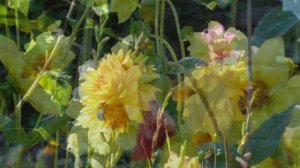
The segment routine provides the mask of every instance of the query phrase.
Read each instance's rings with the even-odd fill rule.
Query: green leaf
[[[133,12],[134,12],[138,5],[138,0],[112,0],[111,3],[111,7],[110,7],[112,12],[117,12],[118,17],[119,21],[119,23],[122,23],[129,19],[129,18]]]
[[[131,20],[129,27],[129,31],[131,35],[132,34],[134,37],[138,38],[141,34],[142,33],[146,34],[150,34],[151,31],[149,26],[145,24],[145,23],[141,21],[137,21]]]
[[[259,128],[250,136],[248,146],[249,144],[249,149],[252,155],[251,159],[251,163],[254,165],[259,163],[269,156],[274,152],[276,148],[279,144],[286,127],[287,127],[290,121],[290,120],[294,106],[295,105],[293,105],[286,110],[280,113],[274,115],[263,123],[260,128]]]
[[[43,75],[39,81],[39,83],[40,85],[47,94],[51,95],[51,100],[58,108],[65,107],[68,105],[72,90],[72,87],[68,81],[66,80],[67,76],[64,76],[60,74],[56,77],[51,73],[54,73],[50,71]]]
[[[282,0],[283,6],[283,10],[286,11],[291,11],[296,15],[299,20],[300,18],[300,1],[298,0]]]
[[[18,10],[26,16],[27,16],[27,15],[29,8],[30,4],[30,0],[8,0],[8,6],[11,8],[15,9],[17,7]]]
[[[139,12],[141,16],[144,20],[146,22],[153,22],[155,19],[155,9],[156,5],[155,7],[156,1],[154,0],[142,0],[141,5],[139,9]]]
[[[292,12],[288,11],[282,11],[279,7],[273,9],[264,16],[259,22],[257,27],[255,28],[253,36],[252,41],[254,45],[258,46],[264,42],[266,40],[270,38],[281,36],[287,33],[298,21],[296,17]]]
[[[185,26],[187,27],[183,27],[181,33],[182,33],[182,37],[184,40],[188,40],[189,38],[193,36],[193,32],[194,32],[192,27],[190,26]]]

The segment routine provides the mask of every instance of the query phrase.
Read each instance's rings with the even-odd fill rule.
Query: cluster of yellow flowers
[[[199,93],[204,94],[215,116],[219,127],[223,130],[230,128],[231,122],[234,120],[243,120],[243,116],[240,107],[239,103],[241,99],[247,96],[245,92],[248,84],[247,75],[247,63],[244,54],[246,51],[246,44],[243,50],[239,49],[242,47],[237,46],[236,41],[246,41],[246,37],[240,35],[241,33],[231,28],[225,31],[222,25],[216,22],[211,22],[208,29],[201,33],[195,33],[195,37],[190,40],[191,44],[189,48],[192,56],[202,57],[204,59],[208,62],[208,66],[197,66],[190,74],[186,76],[184,82],[177,87],[175,96],[179,102],[184,102],[183,116],[186,123],[192,130],[198,131],[200,130],[211,134],[215,133],[215,129],[209,115],[204,103],[201,99]],[[206,53],[202,51],[202,55],[197,55],[198,51],[197,50],[196,45],[203,45],[199,48],[207,48]]]

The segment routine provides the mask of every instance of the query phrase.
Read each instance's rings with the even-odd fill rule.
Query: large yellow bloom
[[[229,128],[232,121],[235,120],[242,120],[243,116],[239,108],[239,102],[242,97],[245,96],[244,90],[247,88],[247,73],[246,62],[242,61],[238,63],[233,65],[223,65],[219,63],[214,62],[206,66],[197,67],[185,81],[186,87],[190,88],[193,91],[190,91],[188,97],[184,103],[184,109],[183,114],[185,118],[187,124],[194,130],[198,130],[198,129],[212,133],[214,132],[214,128],[208,113],[200,97],[197,93],[200,89],[206,97],[213,112],[216,118],[218,124],[221,129],[225,129]]]
[[[146,57],[142,56],[130,51],[125,54],[121,49],[118,54],[107,54],[105,58],[101,61],[96,69],[89,68],[86,76],[86,80],[81,84],[80,89],[82,96],[81,102],[85,106],[81,111],[81,113],[77,119],[78,123],[77,124],[85,128],[93,127],[94,124],[100,124],[101,128],[105,128],[120,132],[127,131],[129,120],[139,122],[143,122],[142,111],[150,110],[148,103],[151,99],[155,99],[154,94],[158,89],[147,83],[158,77],[158,75],[154,73],[154,66],[145,66]]]

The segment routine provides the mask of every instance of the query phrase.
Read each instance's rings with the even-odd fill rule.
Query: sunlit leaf
[[[129,18],[133,12],[134,12],[138,5],[138,0],[113,0],[111,1],[111,5],[110,7],[112,12],[117,12],[118,17],[119,19],[119,23],[122,23],[129,19]]]

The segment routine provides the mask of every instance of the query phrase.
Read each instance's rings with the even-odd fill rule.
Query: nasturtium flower
[[[202,32],[195,32],[189,39],[191,44],[188,48],[192,56],[201,58],[208,62],[217,62],[227,64],[232,64],[237,62],[244,56],[247,49],[247,39],[245,35],[241,32],[231,27],[225,31],[224,26],[217,22],[211,21],[208,26],[208,29]]]
[[[218,124],[220,128],[224,130],[230,127],[233,120],[243,120],[244,118],[239,108],[239,102],[241,98],[246,96],[244,91],[247,87],[247,73],[246,62],[240,61],[239,63],[231,65],[225,65],[215,62],[213,62],[207,66],[200,66],[196,68],[192,71],[190,76],[187,76],[184,82],[185,87],[188,87],[190,90],[186,96],[187,98],[184,102],[184,107],[183,114],[185,122],[192,130],[201,130],[213,134],[214,132],[214,128],[212,122],[206,109],[198,93],[200,91],[205,95],[214,114],[216,118]],[[188,92],[184,91],[184,95]]]
[[[150,82],[158,77],[158,75],[154,73],[154,67],[145,65],[146,58],[141,54],[137,54],[130,51],[125,53],[121,49],[118,54],[107,54],[104,59],[102,59],[97,68],[88,68],[85,80],[80,86],[79,90],[82,95],[81,101],[84,106],[77,120],[77,125],[81,125],[85,128],[91,128],[95,123],[101,125],[101,128],[106,129],[110,129],[117,132],[123,132],[127,131],[129,121],[143,122],[143,116],[142,112],[150,109],[148,102],[153,99],[155,99],[155,92],[159,90],[148,83]]]
[[[300,76],[296,75],[292,76],[291,74],[294,70],[295,66],[290,59],[286,58],[284,52],[284,41],[280,38],[275,38],[267,41],[253,54],[252,63],[252,82],[253,86],[252,109],[252,125],[255,130],[264,120],[275,114],[283,111],[292,105],[300,101]]]

